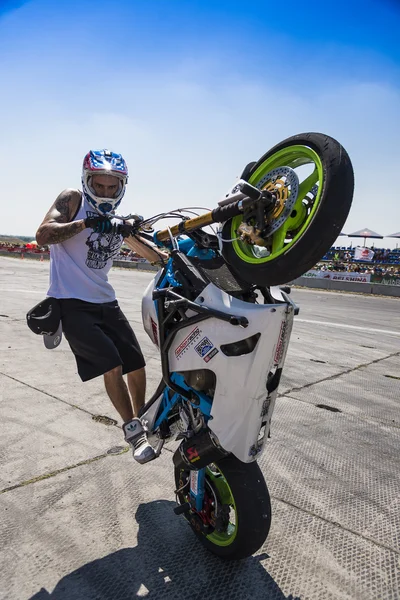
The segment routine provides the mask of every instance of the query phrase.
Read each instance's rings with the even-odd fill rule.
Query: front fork
[[[204,496],[205,477],[205,473],[206,469],[204,468],[197,471],[192,470],[190,473],[190,498],[192,506],[194,506],[197,512],[201,512],[203,508]]]

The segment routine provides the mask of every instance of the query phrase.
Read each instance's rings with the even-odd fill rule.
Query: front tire
[[[208,466],[206,472],[206,498],[205,507],[209,506],[212,516],[212,506],[207,503],[213,499],[217,498],[217,517],[214,522],[215,528],[206,535],[192,526],[193,530],[201,543],[212,553],[227,560],[236,560],[248,557],[255,553],[264,543],[268,535],[271,523],[271,506],[269,492],[260,468],[256,462],[244,463],[230,455]],[[182,488],[190,476],[189,470],[175,468],[175,478],[177,489]],[[188,485],[186,490],[178,494],[178,499],[181,504],[186,502],[188,498]],[[185,515],[190,524],[191,512]]]
[[[269,226],[271,233],[265,241],[266,248],[245,243],[238,236],[238,229],[242,220],[241,216],[228,220],[223,226],[223,255],[233,272],[249,283],[261,286],[279,285],[293,281],[315,265],[325,254],[339,235],[351,208],[354,188],[354,176],[351,161],[346,151],[335,139],[320,133],[305,133],[288,138],[275,146],[255,163],[250,164],[244,175],[249,182],[260,189],[267,189],[278,195],[279,202]]]

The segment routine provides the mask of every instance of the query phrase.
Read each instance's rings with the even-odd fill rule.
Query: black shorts
[[[123,374],[140,369],[145,366],[145,361],[136,337],[128,321],[122,312],[116,300],[112,302],[97,304],[75,299],[61,299],[60,302],[63,333],[68,342],[76,360],[79,375],[84,382],[104,374],[121,364]]]

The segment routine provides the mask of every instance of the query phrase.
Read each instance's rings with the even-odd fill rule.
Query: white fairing
[[[158,347],[158,320],[155,307],[155,304],[152,298],[152,295],[161,274],[160,270],[147,287],[142,298],[142,319],[144,328],[153,343]]]
[[[244,462],[252,462],[262,450],[268,435],[277,392],[276,388],[269,393],[266,386],[268,376],[283,366],[293,321],[293,308],[285,303],[266,305],[244,302],[229,295],[210,283],[202,293],[202,304],[230,314],[247,317],[249,324],[245,329],[213,317],[179,331],[169,351],[170,372],[182,372],[200,369],[210,369],[216,374],[216,387],[208,426],[217,437],[222,447]],[[146,290],[142,306],[144,328],[155,344],[158,331],[157,317],[152,297],[155,281]],[[261,333],[253,352],[239,356],[226,356],[221,349],[221,345],[233,343],[250,337]],[[200,304],[199,298],[195,301]]]

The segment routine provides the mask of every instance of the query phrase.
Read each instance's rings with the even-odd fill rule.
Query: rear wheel
[[[271,507],[269,493],[263,476],[257,463],[244,463],[231,455],[206,467],[204,507],[200,514],[193,510],[185,515],[200,541],[208,550],[222,558],[233,560],[245,558],[256,552],[264,543],[268,535],[271,522]],[[189,470],[175,468],[175,478],[177,489],[181,490],[178,494],[178,501],[183,504],[189,501],[189,490],[190,474]]]
[[[266,225],[261,246],[251,242],[241,229],[243,218],[239,216],[227,221],[223,228],[223,254],[231,269],[247,282],[263,286],[278,285],[292,281],[314,266],[325,254],[339,235],[350,211],[354,188],[354,175],[350,159],[346,151],[334,138],[318,133],[305,133],[288,138],[274,147],[248,169],[244,176],[253,185],[260,189],[267,189],[276,195],[278,201]],[[251,227],[255,223],[246,223]]]

